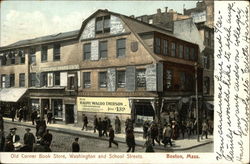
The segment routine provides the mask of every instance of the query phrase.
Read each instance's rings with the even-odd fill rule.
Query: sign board
[[[40,68],[40,72],[48,72],[57,71],[68,70],[72,70],[79,69],[79,65],[66,65],[62,66],[58,66],[46,67],[42,67]]]
[[[196,23],[205,22],[206,20],[206,11],[202,11],[204,12],[195,13],[191,13],[191,17],[193,18],[193,22]]]
[[[150,64],[152,65],[148,65],[146,69],[146,90],[149,91],[157,91],[157,68],[156,66],[158,65],[154,64]]]
[[[110,24],[111,27],[109,28],[111,28],[110,31],[111,34],[115,34],[124,33],[125,31],[124,25],[123,24],[120,18],[119,18],[115,16],[111,15]]]
[[[129,105],[129,101],[128,98],[117,98],[91,97],[78,97],[77,100],[77,110],[80,111],[86,112],[105,113],[114,113],[125,114],[129,114],[131,113],[131,109]]]

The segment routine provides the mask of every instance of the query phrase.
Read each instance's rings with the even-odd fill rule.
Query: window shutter
[[[126,69],[126,76],[125,74],[126,78],[125,78],[126,80],[126,87],[127,91],[135,91],[135,66],[128,66]]]
[[[115,68],[108,68],[107,75],[108,87],[108,91],[115,91],[116,89],[116,72]]]
[[[5,75],[5,84],[6,88],[10,88],[10,75]]]
[[[98,40],[93,40],[95,41],[91,41],[91,60],[99,60],[99,44]]]
[[[156,73],[157,69],[156,68],[156,64],[150,64],[152,65],[148,65],[146,69],[146,90],[149,91],[157,91],[157,77]]]

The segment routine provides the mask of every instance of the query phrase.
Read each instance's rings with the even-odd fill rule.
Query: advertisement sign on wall
[[[129,101],[128,98],[112,98],[94,97],[78,97],[77,100],[77,107],[78,111],[91,112],[111,113],[129,114],[131,113],[131,109],[129,105]]]

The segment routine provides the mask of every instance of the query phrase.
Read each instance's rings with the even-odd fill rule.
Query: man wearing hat
[[[72,152],[79,152],[80,151],[80,147],[78,142],[79,138],[78,137],[74,139],[76,140],[72,143]]]
[[[171,138],[172,136],[172,130],[170,126],[172,125],[168,124],[165,124],[165,127],[163,131],[163,135],[164,139],[163,140],[164,146],[165,148],[167,144],[170,143],[171,148],[172,146]]]
[[[33,145],[35,142],[35,137],[32,132],[31,134],[30,131],[32,129],[29,128],[24,129],[26,130],[26,133],[24,135],[24,144],[27,145],[29,151],[32,152],[33,146]]]
[[[16,130],[18,129],[14,128],[11,128],[10,131],[9,135],[6,137],[10,138],[13,143],[15,143],[19,141],[20,141],[20,139],[19,135],[16,135]]]

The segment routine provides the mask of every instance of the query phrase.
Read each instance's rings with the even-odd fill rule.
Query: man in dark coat
[[[0,131],[0,152],[3,152],[4,150],[5,138],[4,131]]]
[[[48,147],[50,147],[53,137],[51,133],[50,134],[48,129],[47,128],[46,132],[43,137],[43,140],[46,145],[48,145]]]
[[[20,141],[20,139],[19,135],[16,135],[16,130],[18,129],[14,128],[11,128],[10,131],[9,136],[8,134],[7,138],[10,138],[13,143],[15,143],[19,141]]]
[[[12,122],[14,122],[15,117],[16,113],[16,111],[14,107],[12,107],[10,113],[10,117],[12,118]]]
[[[95,134],[97,129],[98,131],[97,125],[98,127],[98,120],[96,114],[94,117],[93,128],[94,128],[94,132]]]
[[[170,126],[172,125],[169,124],[167,125],[165,125],[165,127],[163,131],[163,138],[164,138],[162,142],[164,143],[164,147],[166,147],[167,144],[170,143],[171,148],[172,146],[171,138],[172,136],[173,131],[172,133],[172,128]]]
[[[19,122],[21,122],[22,121],[24,112],[22,107],[21,106],[18,112],[19,116]]]
[[[102,122],[103,131],[102,135],[104,136],[105,133],[106,137],[109,135],[107,134],[108,128],[108,122],[106,116]]]
[[[145,121],[143,125],[143,138],[145,139],[147,136],[147,134],[149,126],[149,122],[147,121]]]
[[[45,144],[43,139],[41,139],[37,141],[37,143],[34,147],[34,152],[52,152],[50,148],[49,148],[47,144]]]
[[[121,133],[121,122],[118,116],[116,116],[115,123],[115,132],[118,133],[116,134]]]
[[[26,106],[24,106],[23,109],[23,119],[26,123],[28,112],[28,110]]]
[[[130,152],[131,149],[133,153],[135,149],[135,139],[133,129],[129,128],[128,127],[126,137],[126,141],[128,148],[127,152]]]
[[[84,114],[82,115],[83,125],[82,130],[86,129],[87,132],[88,119],[86,115]]]
[[[37,118],[37,111],[35,110],[33,110],[31,114],[31,118],[32,124],[33,126],[35,121]]]
[[[99,132],[99,137],[102,137],[102,133],[103,127],[101,118],[99,118],[97,126],[98,134]]]
[[[51,124],[52,120],[52,110],[50,109],[48,110],[47,111],[47,124]]]
[[[112,127],[112,125],[110,125],[109,130],[109,148],[113,146],[110,144],[114,143],[118,148],[118,143],[115,141],[114,140],[115,134],[114,136],[114,131]]]
[[[158,128],[156,123],[152,123],[151,127],[150,131],[151,129],[151,135],[152,143],[153,147],[155,144],[154,140],[155,141],[160,145],[160,141],[158,139]]]
[[[33,146],[33,145],[35,142],[35,137],[32,132],[31,134],[30,132],[30,128],[26,128],[25,131],[26,129],[26,133],[24,135],[24,144],[28,147],[26,148],[30,151],[28,152],[32,152]]]
[[[15,149],[13,144],[12,139],[9,135],[6,139],[7,140],[4,147],[4,151],[7,152],[14,152],[14,148]]]
[[[47,128],[46,121],[44,119],[40,119],[39,122],[38,130],[37,135],[42,137],[46,131],[46,126]]]
[[[79,152],[80,151],[80,147],[78,142],[79,138],[75,138],[75,140],[72,144],[72,152]]]

